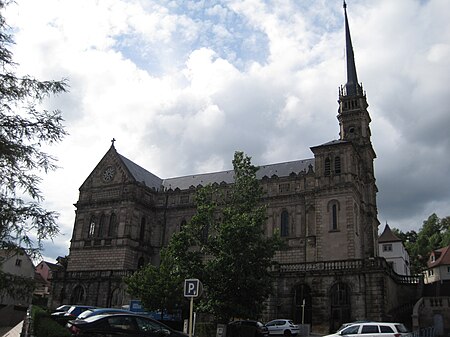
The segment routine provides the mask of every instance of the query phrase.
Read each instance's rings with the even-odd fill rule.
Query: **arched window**
[[[289,213],[285,210],[283,210],[281,214],[281,236],[284,237],[289,236]]]
[[[202,229],[201,236],[201,238],[200,238],[202,243],[206,243],[208,242],[209,230],[209,224],[205,225]]]
[[[138,269],[142,268],[145,264],[145,260],[144,257],[141,256],[138,260],[137,269]]]
[[[334,170],[335,174],[340,174],[341,172],[341,161],[340,156],[336,156],[335,158],[334,165]]]
[[[112,237],[117,236],[117,216],[114,214],[116,213],[112,213],[110,217],[109,228],[108,232],[108,236]]]
[[[139,238],[140,241],[144,241],[145,239],[146,224],[146,220],[144,216],[141,219],[140,231]]]
[[[185,227],[187,223],[185,219],[183,219],[180,224],[180,232],[183,228],[184,227]]]
[[[93,238],[96,232],[96,218],[95,216],[91,216],[90,223],[89,222],[88,238]]]
[[[314,206],[310,206],[307,208],[306,217],[306,227],[307,231],[306,235],[309,236],[315,236],[316,234],[315,227],[316,229],[316,214]]]
[[[301,322],[303,318],[304,323],[312,323],[312,303],[311,288],[306,284],[298,284],[293,288],[294,294],[294,301],[295,305],[294,320],[297,322]]]
[[[335,330],[344,323],[351,320],[350,295],[350,289],[346,284],[342,283],[337,283],[332,286],[330,292],[331,314],[331,329]]]
[[[330,158],[327,157],[325,160],[325,167],[324,172],[325,176],[330,176],[331,172],[331,162]]]
[[[339,229],[339,214],[340,208],[339,204],[337,200],[331,200],[328,204],[327,210],[329,214],[330,228],[330,230],[335,231]]]
[[[104,234],[105,228],[106,218],[104,214],[103,213],[100,217],[100,219],[98,229],[96,235],[97,237],[101,237],[104,236],[105,232]]]
[[[337,230],[338,226],[337,206],[338,205],[334,204],[332,206],[332,228],[333,230]]]
[[[81,285],[77,285],[72,291],[70,303],[75,304],[80,304],[84,303],[85,297],[85,293],[84,289]]]
[[[124,291],[124,290],[119,288],[115,288],[111,293],[111,301],[110,306],[113,307],[121,307],[123,303]]]

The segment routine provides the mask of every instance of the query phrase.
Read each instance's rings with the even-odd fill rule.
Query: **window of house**
[[[15,264],[16,266],[20,267],[22,263],[22,260],[20,259],[16,259]]]
[[[284,237],[289,235],[289,215],[287,211],[285,210],[283,210],[281,214],[281,236]]]
[[[431,255],[430,260],[432,261],[430,262],[435,262],[435,255]]]
[[[450,266],[447,267],[447,272],[450,273]]]
[[[430,276],[434,275],[434,271],[435,270],[431,269],[429,270],[428,271],[428,275]]]
[[[392,251],[392,244],[383,244],[383,252],[388,252]]]

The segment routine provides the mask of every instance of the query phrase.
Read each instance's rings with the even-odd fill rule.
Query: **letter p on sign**
[[[187,297],[198,297],[200,292],[200,281],[197,279],[185,279],[184,288],[184,296]]]

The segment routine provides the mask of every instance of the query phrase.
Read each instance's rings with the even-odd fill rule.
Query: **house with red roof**
[[[429,258],[427,265],[427,269],[424,273],[424,283],[428,284],[440,281],[442,283],[443,281],[450,280],[450,246],[448,246],[432,251]]]

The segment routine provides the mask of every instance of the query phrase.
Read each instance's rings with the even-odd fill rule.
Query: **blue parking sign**
[[[201,284],[199,280],[197,279],[185,279],[184,288],[184,296],[187,297],[198,297],[201,291]]]

